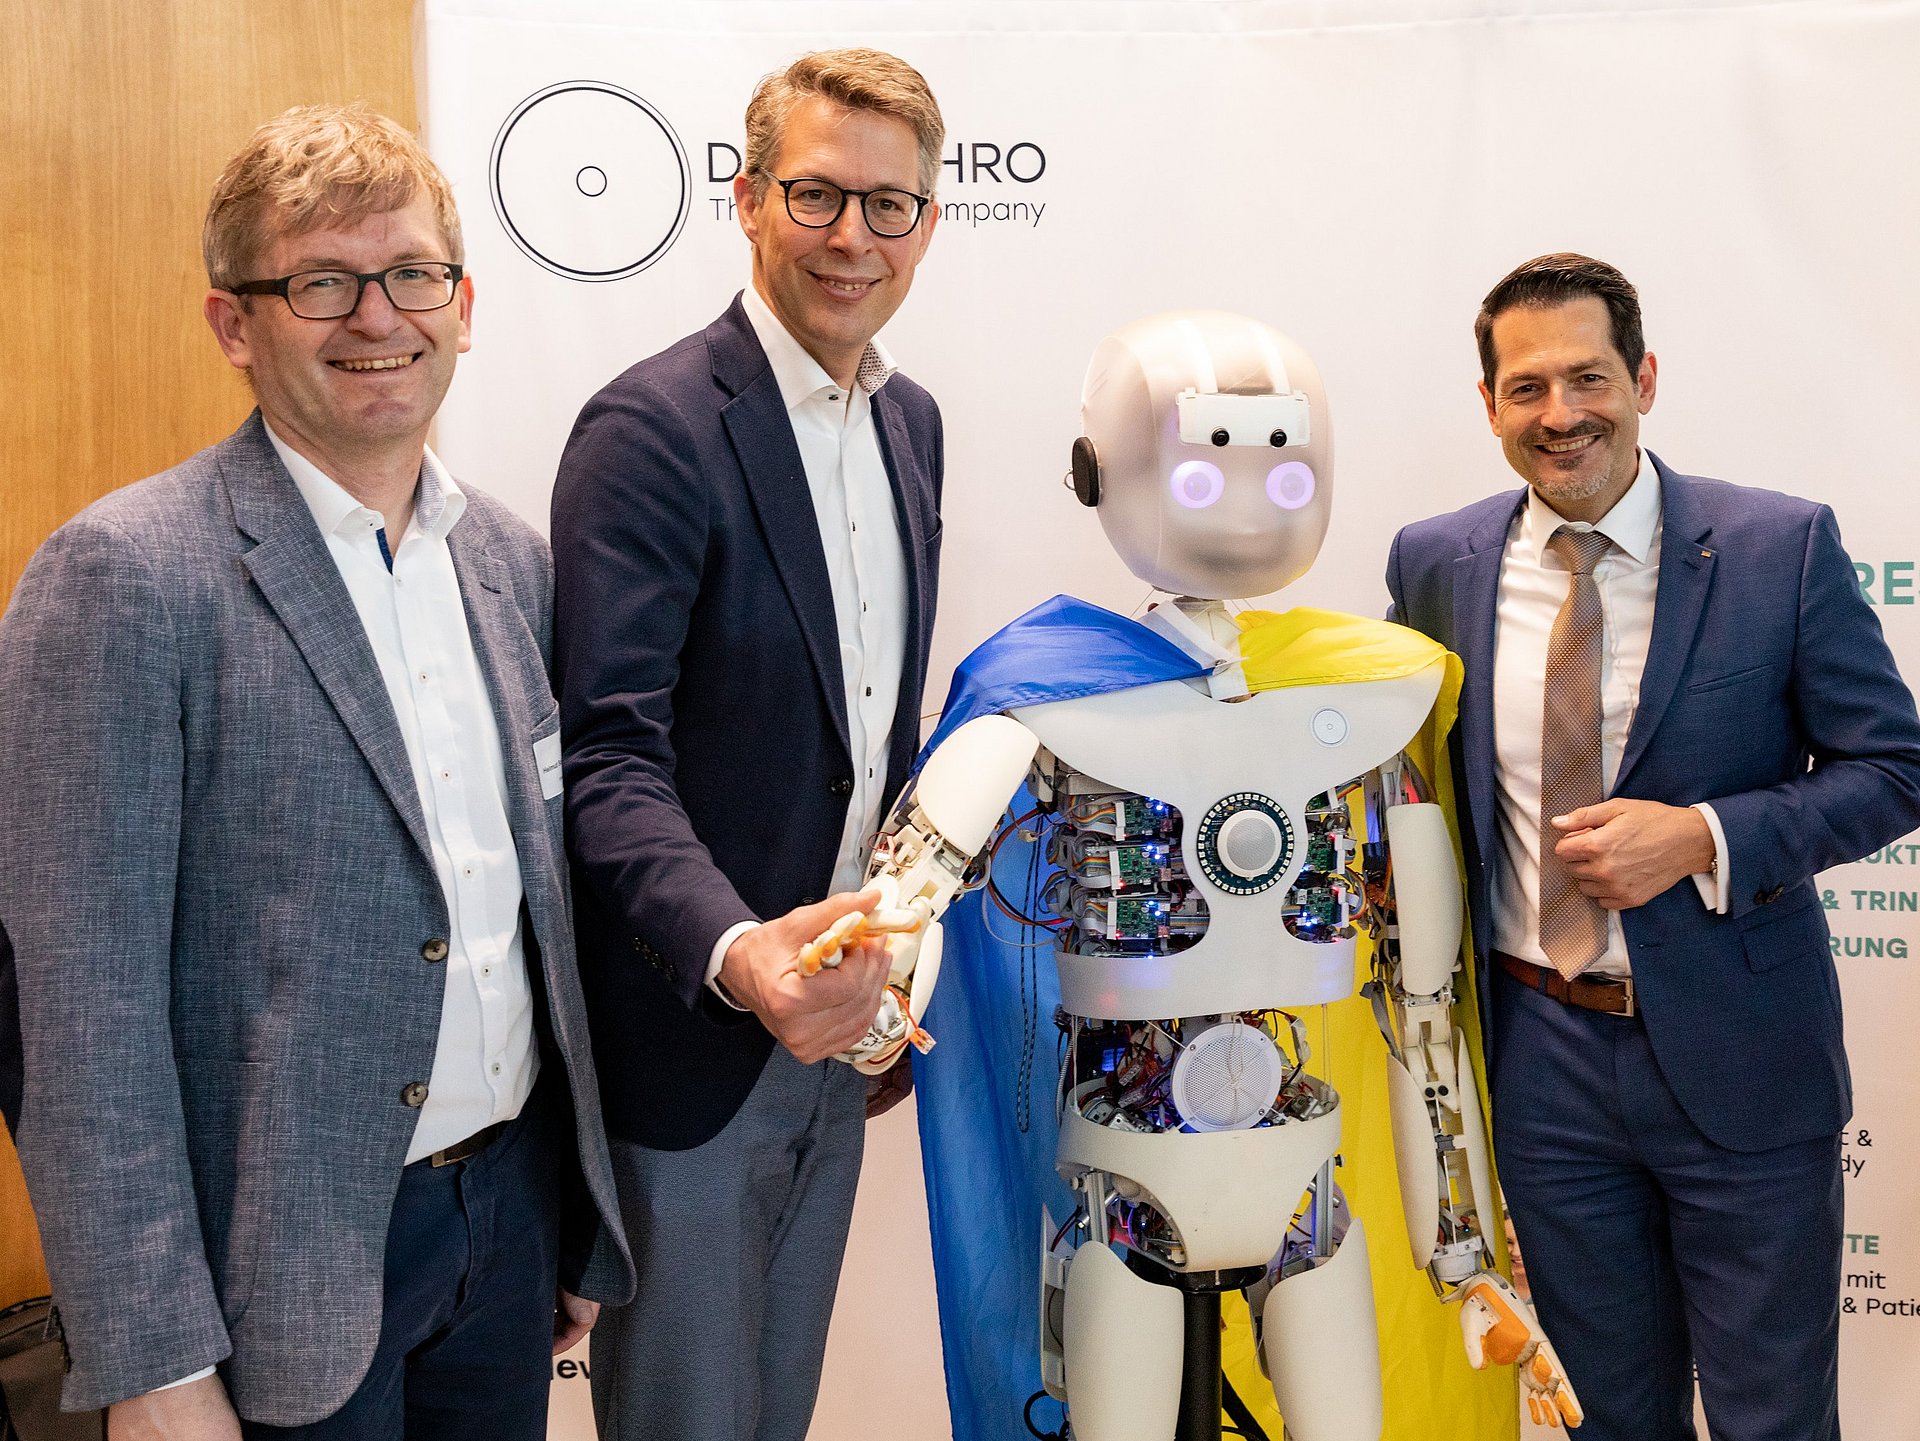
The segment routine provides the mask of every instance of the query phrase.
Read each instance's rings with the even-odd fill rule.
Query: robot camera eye
[[[1303,462],[1291,461],[1275,467],[1269,472],[1265,487],[1269,499],[1277,506],[1286,510],[1297,510],[1307,505],[1313,498],[1316,488],[1315,476],[1310,467]]]
[[[1223,447],[1229,444],[1231,440],[1231,434],[1225,427],[1213,429],[1210,436],[1211,443],[1216,447]]]
[[[1172,495],[1179,504],[1190,509],[1201,509],[1213,505],[1224,493],[1225,479],[1219,467],[1207,461],[1192,460],[1182,463],[1173,470],[1169,478]]]
[[[1269,444],[1274,448],[1284,448],[1288,443],[1287,431],[1281,429],[1275,429],[1270,433]]]

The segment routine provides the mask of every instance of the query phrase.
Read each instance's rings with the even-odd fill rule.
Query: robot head
[[[1318,553],[1330,516],[1332,439],[1330,420],[1317,368],[1301,348],[1264,324],[1227,312],[1172,312],[1135,322],[1104,340],[1094,353],[1083,388],[1083,437],[1074,444],[1072,485],[1081,502],[1096,507],[1109,542],[1133,573],[1161,590],[1206,599],[1242,598],[1278,590],[1305,573]]]

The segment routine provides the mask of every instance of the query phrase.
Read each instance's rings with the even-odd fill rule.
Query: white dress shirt
[[[1657,472],[1643,450],[1635,482],[1596,525],[1566,521],[1533,491],[1509,530],[1502,562],[1496,616],[1492,706],[1494,726],[1497,839],[1489,878],[1495,948],[1521,959],[1550,966],[1537,932],[1540,856],[1541,755],[1545,676],[1552,626],[1570,588],[1571,575],[1546,546],[1559,526],[1602,531],[1613,544],[1593,570],[1604,613],[1601,667],[1603,794],[1610,794],[1618,777],[1648,657],[1657,590],[1661,542],[1662,500]],[[1692,877],[1705,905],[1726,912],[1730,867],[1721,825],[1710,805],[1700,804],[1716,849],[1716,870]],[[1631,970],[1618,911],[1607,913],[1607,948],[1592,973],[1625,977]]]
[[[268,436],[308,505],[359,614],[406,746],[449,919],[445,993],[434,1063],[407,1159],[416,1161],[520,1112],[539,1070],[532,1004],[520,926],[523,893],[517,853],[508,821],[501,737],[474,648],[446,537],[464,514],[466,499],[429,450],[424,455],[413,513],[389,566],[382,554],[385,522],[268,429]]]
[[[902,677],[906,648],[907,574],[894,494],[879,444],[870,398],[898,368],[876,341],[867,344],[853,388],[839,385],[791,335],[753,286],[743,293],[743,307],[774,372],[802,460],[826,562],[835,613],[853,768],[853,786],[831,880],[831,892],[855,890],[864,878],[871,841],[886,803],[888,749]],[[755,924],[747,921],[724,931],[711,952],[706,978],[712,983],[732,942]]]

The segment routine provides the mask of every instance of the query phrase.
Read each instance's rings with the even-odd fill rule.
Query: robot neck
[[[1197,662],[1213,667],[1205,681],[1210,695],[1217,700],[1238,700],[1250,694],[1241,665],[1240,630],[1223,601],[1178,595],[1153,607],[1144,618],[1144,623],[1183,650]]]

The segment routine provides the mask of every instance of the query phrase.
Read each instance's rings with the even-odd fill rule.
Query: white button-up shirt
[[[404,741],[449,919],[444,1001],[433,1068],[407,1159],[418,1160],[520,1112],[539,1070],[532,1002],[520,928],[523,893],[518,859],[507,816],[506,783],[498,726],[476,655],[446,537],[464,514],[465,498],[430,450],[424,453],[412,519],[387,565],[383,516],[360,503],[268,429],[270,439],[313,514],[363,625]],[[408,948],[425,938],[395,937]]]
[[[1638,475],[1629,490],[1595,526],[1566,521],[1534,492],[1514,520],[1504,549],[1497,602],[1493,686],[1497,839],[1489,878],[1495,948],[1521,959],[1548,966],[1538,933],[1540,846],[1541,760],[1545,675],[1552,627],[1570,589],[1571,575],[1546,547],[1558,527],[1601,530],[1613,544],[1593,570],[1604,613],[1601,668],[1603,794],[1610,794],[1618,777],[1648,657],[1657,590],[1661,542],[1662,501],[1657,471],[1642,450]],[[1723,831],[1710,805],[1701,805],[1716,845],[1717,872],[1693,877],[1705,905],[1726,911],[1730,868]],[[1628,953],[1618,912],[1608,912],[1608,948],[1592,969],[1595,974],[1629,975]]]
[[[853,388],[839,385],[791,335],[751,285],[742,296],[745,313],[768,359],[787,409],[809,488],[832,591],[847,712],[853,787],[830,881],[833,892],[856,890],[864,878],[870,845],[886,802],[888,747],[901,685],[906,648],[907,572],[894,494],[881,452],[870,398],[898,368],[876,341],[868,343]],[[710,957],[707,978],[714,980],[729,945],[753,923],[742,923],[723,932]]]

